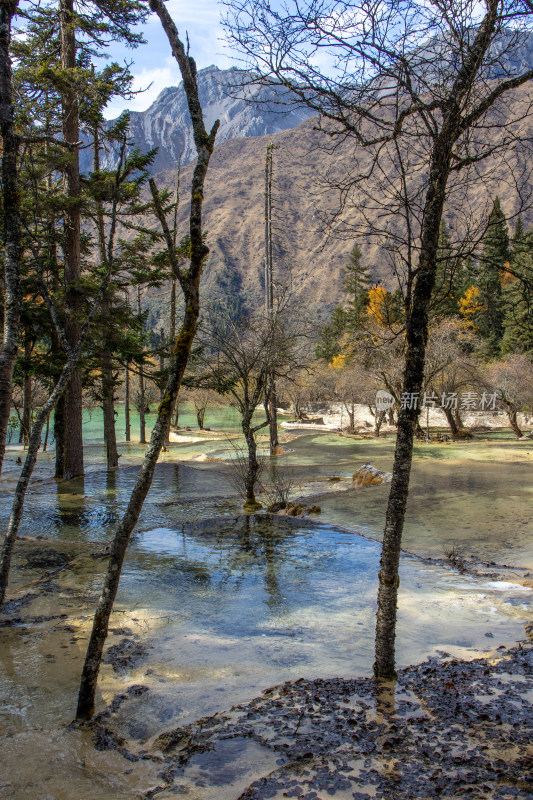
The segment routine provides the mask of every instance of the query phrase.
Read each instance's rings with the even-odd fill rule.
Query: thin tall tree
[[[0,349],[0,473],[3,464],[12,396],[12,376],[19,343],[20,320],[22,307],[22,294],[20,274],[21,244],[20,194],[18,185],[17,166],[19,146],[19,139],[15,132],[12,78],[12,69],[10,49],[12,20],[17,8],[17,0],[11,2],[3,2],[0,7],[0,128],[2,139],[2,202],[4,253],[4,305],[3,340]]]
[[[110,618],[119,584],[122,567],[129,540],[152,482],[155,466],[167,436],[173,410],[197,328],[200,306],[199,290],[203,263],[209,251],[203,239],[202,210],[205,180],[219,124],[217,119],[210,132],[206,131],[198,92],[196,64],[185,49],[179,37],[178,31],[162,0],[150,0],[151,10],[158,14],[181,72],[193,129],[194,140],[198,156],[192,177],[189,224],[190,246],[190,260],[188,269],[181,269],[158,190],[154,182],[150,182],[155,212],[162,227],[169,258],[184,294],[185,310],[183,321],[172,347],[172,360],[164,396],[159,406],[157,418],[141,468],[126,511],[118,527],[111,547],[109,563],[101,596],[97,606],[81,678],[76,717],[87,720],[93,714],[97,681]]]
[[[522,150],[525,139],[517,134],[514,123],[532,114],[530,97],[515,96],[513,109],[506,96],[531,80],[533,72],[519,57],[519,50],[533,29],[533,0],[483,0],[479,3],[460,0],[388,0],[370,5],[362,0],[336,0],[288,2],[284,8],[273,7],[268,0],[229,0],[226,27],[231,44],[240,50],[251,81],[291,89],[294,97],[320,114],[319,126],[331,147],[340,149],[351,139],[357,148],[343,176],[334,178],[345,206],[352,196],[361,214],[361,226],[385,243],[404,291],[406,356],[393,474],[386,516],[379,582],[374,675],[387,679],[395,674],[395,640],[401,542],[407,503],[415,431],[419,414],[417,399],[423,384],[430,304],[437,274],[439,234],[445,205],[454,203],[457,215],[473,182],[479,182],[482,162]],[[527,164],[527,158],[518,157],[514,176],[520,184],[520,164]],[[505,103],[508,114],[505,127],[497,121]],[[317,66],[325,53],[330,68],[325,73]],[[335,216],[336,228],[347,232],[340,215]]]

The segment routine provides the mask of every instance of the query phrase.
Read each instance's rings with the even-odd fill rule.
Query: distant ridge
[[[283,106],[283,100],[288,96],[285,90],[249,86],[246,91],[252,102],[232,97],[232,89],[241,82],[243,72],[236,69],[221,70],[214,65],[198,71],[199,97],[202,105],[207,129],[218,118],[221,124],[217,137],[217,146],[229,139],[275,134],[293,128],[313,114],[309,109]],[[157,147],[158,151],[154,164],[153,172],[176,167],[181,153],[181,160],[184,165],[196,157],[184,88],[180,85],[165,88],[147,110],[142,112],[130,112],[130,133],[136,147],[144,152]],[[92,167],[92,152],[87,148],[81,153],[81,170],[88,173]],[[102,160],[102,168],[114,167],[115,156],[113,152]]]

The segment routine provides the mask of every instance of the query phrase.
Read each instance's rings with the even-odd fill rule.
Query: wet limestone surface
[[[187,460],[197,442],[172,446],[157,470],[154,485],[130,548],[99,686],[98,707],[102,711],[134,686],[142,687],[117,708],[109,724],[125,744],[125,752],[139,753],[163,732],[250,700],[270,685],[304,676],[308,680],[371,674],[379,544],[354,536],[355,532],[379,540],[387,487],[348,488],[354,468],[370,461],[385,472],[391,469],[393,441],[371,441],[312,434],[292,440],[289,452],[275,460],[293,470],[298,492],[320,496],[322,523],[249,521],[247,530],[227,476],[227,464]],[[48,736],[54,769],[41,774],[42,797],[61,798],[68,764],[88,764],[96,777],[91,783],[74,768],[80,798],[149,796],[150,788],[163,787],[155,796],[176,796],[153,769],[152,757],[133,762],[115,749],[112,762],[86,759],[87,739],[65,729],[72,718],[84,649],[105,564],[105,549],[137,473],[124,459],[124,466],[109,478],[90,464],[85,481],[57,486],[46,477],[46,462],[30,494],[23,539],[18,545],[11,589],[16,602],[10,610],[10,624],[0,627],[0,678],[2,743],[10,766],[0,774],[3,794],[15,800],[32,796],[34,773],[28,776],[24,758]],[[532,565],[530,443],[475,443],[417,447],[405,548],[438,558],[448,543],[466,538],[473,551],[504,564]],[[508,580],[481,579],[407,556],[402,561],[398,650],[400,665],[418,661],[440,650],[470,659],[521,638],[524,622],[531,618],[531,591]],[[216,745],[230,798],[255,781],[254,765],[266,774],[281,767],[256,739],[239,737],[239,747]],[[191,797],[199,797],[197,782],[212,772],[198,754],[182,784]],[[7,520],[10,485],[8,476],[0,484],[0,519]],[[202,453],[223,458],[226,444],[205,440]],[[337,782],[335,796],[356,796]],[[362,771],[369,756],[352,755]],[[299,788],[285,783],[279,796]],[[283,751],[275,750],[275,760],[284,758]],[[215,781],[213,796],[222,798]],[[493,695],[481,692],[483,704]]]

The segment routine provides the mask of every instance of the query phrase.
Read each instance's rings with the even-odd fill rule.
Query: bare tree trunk
[[[79,151],[75,145],[79,140],[79,117],[77,93],[74,87],[67,84],[63,90],[62,99],[63,129],[63,141],[72,145],[65,171],[67,197],[68,201],[65,212],[64,251],[64,272],[67,314],[66,333],[68,342],[71,348],[75,347],[80,335],[81,326],[80,319],[82,305],[79,284],[81,273],[80,246],[80,204],[81,192],[79,168]],[[82,392],[82,373],[78,367],[71,376],[65,403],[65,480],[83,475]],[[76,70],[76,46],[74,0],[59,0],[61,59],[62,70]]]
[[[54,413],[54,428],[55,450],[55,480],[64,480],[65,458],[65,398],[63,394],[57,401]]]
[[[179,426],[179,394],[176,400],[174,412],[174,419],[173,423],[174,427],[178,428]]]
[[[43,406],[32,428],[28,449],[25,460],[15,491],[11,513],[3,546],[0,559],[0,609],[4,602],[8,583],[11,559],[24,507],[25,497],[34,467],[41,442],[42,428],[49,415],[64,394],[81,355],[82,346],[86,337],[91,322],[102,300],[109,278],[109,272],[102,284],[99,294],[91,311],[83,325],[75,348],[70,349],[66,337],[66,331],[61,331],[62,339],[68,354],[68,359],[62,370],[58,380],[51,395]],[[55,325],[59,326],[58,315],[50,300],[49,303]]]
[[[118,468],[118,462],[119,458],[116,439],[115,413],[114,398],[115,383],[110,354],[106,349],[103,354],[102,365],[102,399],[104,430],[104,438],[106,446],[107,466],[108,472]]]
[[[130,377],[129,366],[127,363],[125,373],[125,438],[126,442],[130,442],[131,440],[130,408]]]
[[[479,29],[442,108],[443,116],[439,132],[434,136],[429,167],[429,180],[424,205],[420,238],[420,254],[410,307],[406,322],[406,355],[403,384],[404,396],[419,397],[423,384],[428,325],[429,304],[434,287],[440,227],[455,141],[462,132],[461,102],[472,86],[484,54],[490,43],[496,19],[496,4],[492,3]],[[419,410],[415,404],[407,404],[400,411],[392,479],[386,515],[379,580],[374,672],[377,678],[391,679],[395,674],[395,636],[399,574],[398,570],[413,451],[413,434],[418,421]]]
[[[163,372],[165,368],[165,358],[162,351],[160,357],[160,364],[159,362],[160,371]],[[163,451],[166,452],[169,445],[170,424],[169,426],[166,438],[163,447]],[[165,346],[166,341],[165,332],[163,328],[161,330],[161,338],[160,347],[163,349]],[[164,395],[164,386],[161,389],[161,400]],[[205,415],[205,408],[204,413]]]
[[[520,428],[517,421],[517,411],[515,407],[510,404],[507,404],[507,413],[509,421],[510,426],[513,432],[517,438],[523,438],[523,433]]]
[[[196,415],[198,427],[201,430],[205,429],[204,428],[204,421],[205,417],[206,409],[205,407],[201,408],[196,409]]]
[[[442,408],[444,413],[452,435],[456,435],[459,429],[457,425],[455,417],[451,409],[447,408]]]
[[[277,404],[276,387],[273,378],[270,385],[269,398],[269,422],[270,444],[270,451],[271,455],[274,454],[279,446],[277,414]]]
[[[380,411],[376,411],[375,418],[374,435],[379,438],[381,427],[385,419],[386,413],[384,410]]]
[[[41,442],[42,429],[46,420],[65,390],[70,377],[79,357],[81,350],[81,340],[79,345],[64,367],[52,394],[39,413],[31,431],[28,448],[25,460],[15,491],[12,509],[2,550],[0,565],[0,609],[4,603],[7,587],[12,554],[23,512],[25,496],[34,467]]]
[[[106,448],[107,471],[117,470],[119,457],[117,448],[115,418],[115,381],[113,367],[113,354],[104,338],[102,356],[101,375],[104,436]],[[104,213],[101,200],[96,200],[96,222],[100,263],[103,266],[106,262],[106,251]],[[100,144],[99,125],[97,121],[93,127],[93,170],[96,175],[100,170]],[[108,291],[102,306],[104,318],[109,318],[112,314],[112,303],[113,295]]]
[[[413,448],[413,438],[418,419],[419,410],[415,404],[407,405],[399,411],[398,429],[391,485],[387,508],[379,576],[378,603],[376,631],[374,673],[377,678],[389,679],[395,676],[395,639],[401,543],[409,485]],[[430,179],[426,197],[421,235],[421,247],[416,281],[414,286],[411,307],[406,324],[407,348],[402,392],[419,398],[423,383],[428,325],[429,305],[434,286],[439,233],[449,172],[453,138],[448,119],[443,125],[443,129],[435,141],[430,168]]]
[[[15,1],[2,3],[0,7],[0,128],[2,139],[2,200],[4,255],[4,311],[3,340],[0,349],[0,473],[3,465],[12,397],[12,375],[18,347],[22,298],[20,275],[21,238],[20,197],[18,189],[17,164],[19,140],[15,132],[12,90],[12,72],[10,52],[11,30],[11,22],[17,6]]]
[[[47,447],[49,435],[50,419],[50,414],[47,415],[46,421],[45,436],[42,449],[43,449],[43,453],[47,451]]]
[[[461,417],[460,412],[458,408],[456,408],[453,415],[455,423],[457,427],[457,430],[464,428],[464,424]]]
[[[259,464],[257,460],[257,446],[253,430],[251,425],[251,421],[248,417],[244,416],[242,420],[242,428],[247,446],[248,454],[248,468],[245,481],[246,495],[245,505],[256,505],[255,490],[255,486],[259,469]]]
[[[165,367],[165,358],[163,353],[163,349],[165,345],[165,334],[164,329],[161,329],[160,338],[160,348],[161,348],[159,356],[159,369],[162,374]],[[160,394],[161,400],[164,395],[164,386],[161,386]]]
[[[140,426],[140,436],[139,440],[141,444],[146,443],[146,433],[145,410],[145,402],[144,379],[144,374],[142,365],[140,365],[139,370],[139,412],[140,418],[139,422]]]
[[[93,713],[96,687],[103,649],[107,635],[110,617],[118,588],[123,562],[130,536],[134,528],[151,485],[156,464],[167,434],[174,406],[196,332],[199,313],[199,291],[202,266],[209,249],[202,240],[202,204],[205,179],[219,123],[215,122],[210,134],[205,129],[201,106],[199,102],[195,62],[186,53],[175,26],[162,0],[151,0],[150,7],[160,18],[180,68],[192,123],[195,143],[198,156],[192,179],[190,217],[190,266],[185,274],[180,271],[170,233],[155,182],[150,181],[155,210],[163,229],[171,263],[178,275],[184,293],[185,311],[183,322],[173,347],[173,358],[164,398],[159,405],[157,418],[138,478],[123,518],[117,529],[111,548],[109,563],[102,593],[95,614],[80,684],[77,711],[77,719],[89,719]]]
[[[139,440],[141,444],[146,443],[145,407],[145,397],[144,374],[142,362],[139,366],[139,413],[140,417],[139,421],[140,427],[140,436]],[[137,295],[138,313],[140,318],[142,311],[141,302],[140,287],[137,287]]]
[[[355,431],[355,408],[353,403],[351,407],[346,403],[343,404],[347,412],[349,420],[348,433],[353,434]]]
[[[26,366],[26,370],[23,381],[23,409],[21,430],[25,447],[28,446],[31,427],[32,403],[32,377]],[[28,328],[26,326],[24,338],[24,353],[26,365],[28,364],[33,348]]]

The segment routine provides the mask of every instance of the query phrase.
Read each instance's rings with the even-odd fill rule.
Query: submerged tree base
[[[233,790],[232,796],[256,800],[274,796],[355,798],[365,800],[379,796],[399,799],[474,796],[479,800],[505,800],[516,797],[532,798],[533,757],[533,643],[528,641],[508,650],[502,649],[499,661],[491,657],[465,661],[444,655],[398,671],[398,681],[378,684],[370,678],[299,680],[267,689],[260,698],[160,735],[152,742],[153,755],[162,753],[165,764],[159,789],[166,797],[179,796],[186,790],[200,799],[211,797],[223,773],[225,785]],[[143,687],[132,687],[133,692],[122,694],[111,709],[97,716],[93,724],[99,747],[124,748],[124,741],[112,735],[115,713],[123,713],[124,705],[135,701]]]
[[[243,508],[246,512],[250,512],[252,513],[262,508],[263,507],[261,503],[254,499],[249,498],[244,502]]]

